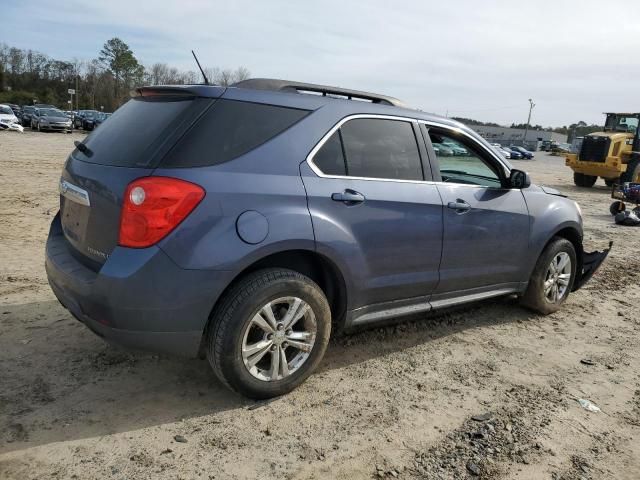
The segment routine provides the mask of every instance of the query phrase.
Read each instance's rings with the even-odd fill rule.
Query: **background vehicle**
[[[15,115],[18,119],[19,120],[21,119],[21,115],[22,113],[21,109],[18,105],[14,104],[9,104],[7,105],[11,108]]]
[[[22,111],[21,124],[25,127],[30,127],[31,125],[31,118],[34,111],[35,111],[35,107],[26,105],[22,107]]]
[[[91,130],[93,127],[93,121],[100,112],[93,110],[79,110],[75,116],[74,114],[73,124],[74,128],[78,129],[82,128],[83,129],[88,129],[89,125],[85,120],[90,120]]]
[[[64,112],[53,108],[36,108],[31,119],[31,129],[41,131],[63,131],[71,134],[72,128],[71,121]]]
[[[459,156],[463,156],[468,155],[468,150],[463,147],[452,142],[444,142],[442,145],[453,151],[453,155]]]
[[[640,141],[638,124],[640,120],[640,113],[606,113],[605,125],[603,131],[589,134],[584,137],[578,154],[572,154],[566,155],[566,164],[574,171],[574,182],[577,186],[586,187],[592,187],[596,182],[598,177],[602,177],[607,185],[610,186],[617,182],[640,182]]]
[[[520,146],[516,146],[512,145],[509,147],[512,151],[514,150],[518,152],[526,159],[530,159],[534,158],[534,154],[526,149]]]
[[[504,146],[503,145],[502,149],[510,154],[510,159],[522,159],[523,157],[523,155],[519,152],[508,147]]]
[[[102,113],[97,111],[85,111],[81,118],[81,128],[84,130],[91,131],[95,128],[96,124]]]
[[[100,112],[96,117],[95,121],[94,122],[94,128],[97,128],[113,114],[110,113]]]
[[[6,104],[0,104],[0,122],[7,124],[12,123],[19,123],[19,120],[12,109]]]
[[[511,154],[502,148],[502,145],[498,143],[491,143],[490,145],[494,147],[498,153],[504,157],[504,158],[509,159],[511,158]]]
[[[417,313],[502,295],[520,294],[524,305],[544,314],[558,310],[572,290],[579,289],[603,260],[607,252],[587,254],[582,249],[582,219],[577,205],[554,190],[532,185],[526,172],[514,169],[476,133],[458,122],[404,107],[401,102],[388,96],[282,80],[254,79],[228,87],[204,86],[144,87],[69,155],[60,180],[60,213],[53,219],[46,247],[46,268],[50,286],[62,304],[101,337],[123,345],[195,356],[204,351],[216,375],[229,387],[250,397],[263,398],[284,394],[303,382],[321,361],[334,325],[347,329],[383,322],[408,312]],[[465,157],[437,154],[433,146],[448,144],[470,152]]]
[[[448,146],[441,143],[435,143],[434,142],[433,147],[438,154],[442,156],[452,156],[455,154],[454,153],[453,149],[449,148]]]

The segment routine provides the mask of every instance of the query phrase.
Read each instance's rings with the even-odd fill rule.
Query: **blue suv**
[[[305,380],[321,361],[332,330],[353,328],[487,298],[515,294],[527,306],[543,314],[557,310],[571,292],[587,281],[609,251],[585,253],[582,246],[582,221],[579,206],[552,189],[531,184],[527,173],[514,169],[479,136],[460,123],[409,109],[391,97],[344,89],[279,80],[251,79],[227,88],[210,85],[143,87],[105,123],[75,147],[65,164],[60,181],[60,210],[52,222],[46,247],[46,270],[51,288],[64,307],[104,340],[130,347],[193,356],[206,355],[217,376],[232,389],[255,399],[285,394]],[[453,146],[451,155],[439,156],[433,144]]]

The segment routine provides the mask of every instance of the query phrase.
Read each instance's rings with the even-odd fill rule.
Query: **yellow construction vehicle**
[[[574,184],[581,187],[592,187],[601,176],[608,186],[623,182],[640,182],[640,130],[638,126],[640,122],[640,113],[606,113],[605,127],[602,132],[594,132],[584,137],[579,153],[566,155],[566,163],[574,172]]]

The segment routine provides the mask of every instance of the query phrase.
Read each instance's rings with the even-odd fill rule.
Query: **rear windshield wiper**
[[[73,142],[75,143],[74,144],[77,149],[88,157],[90,157],[93,155],[93,151],[87,146],[83,143],[77,140]]]

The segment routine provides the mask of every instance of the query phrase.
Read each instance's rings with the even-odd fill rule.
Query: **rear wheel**
[[[224,296],[215,310],[207,334],[207,357],[217,377],[232,389],[248,397],[259,399],[269,398],[285,394],[298,386],[311,374],[323,357],[329,338],[331,326],[330,308],[322,290],[311,279],[294,271],[283,269],[265,269],[250,274],[240,280]]]
[[[574,172],[574,183],[576,186],[589,188],[594,186],[597,180],[597,176],[586,175],[578,172]]]
[[[622,174],[621,179],[622,182],[631,182],[640,183],[640,159],[633,159],[627,166],[627,170]]]
[[[604,180],[606,185],[609,187],[613,187],[615,184],[619,182],[619,179],[607,179],[605,178]]]
[[[535,267],[522,301],[523,305],[537,312],[544,314],[549,314],[558,310],[571,291],[575,280],[577,263],[577,258],[575,248],[571,242],[563,238],[556,237],[547,246],[542,253]]]

